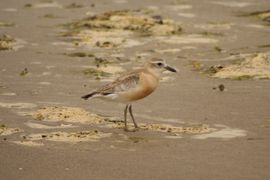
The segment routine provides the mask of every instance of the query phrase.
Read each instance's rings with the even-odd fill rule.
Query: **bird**
[[[162,72],[167,70],[173,72],[177,72],[176,69],[168,65],[164,59],[158,58],[153,58],[145,63],[144,67],[130,72],[123,75],[119,77],[115,80],[101,87],[96,89],[89,93],[81,97],[81,98],[85,100],[94,98],[98,98],[111,101],[118,102],[126,104],[124,111],[124,130],[129,131],[127,124],[127,113],[128,110],[134,125],[134,130],[138,130],[139,128],[138,124],[137,124],[133,115],[132,108],[132,103],[139,100],[144,98],[152,93],[158,87]]]

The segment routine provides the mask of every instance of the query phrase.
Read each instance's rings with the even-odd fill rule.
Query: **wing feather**
[[[123,92],[136,87],[139,81],[140,77],[140,72],[135,72],[128,74],[124,76],[120,77],[113,82],[106,85],[102,87],[95,92],[98,92],[100,94],[115,94]]]

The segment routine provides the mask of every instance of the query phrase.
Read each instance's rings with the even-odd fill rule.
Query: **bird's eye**
[[[161,63],[157,63],[158,66],[162,66],[164,64]]]

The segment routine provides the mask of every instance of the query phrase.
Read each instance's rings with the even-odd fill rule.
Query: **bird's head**
[[[160,73],[166,70],[173,72],[177,72],[178,71],[174,68],[168,65],[165,61],[165,60],[158,58],[152,58],[146,65],[146,67],[158,73]]]

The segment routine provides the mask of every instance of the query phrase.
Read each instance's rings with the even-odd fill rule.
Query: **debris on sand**
[[[53,106],[55,107],[45,107],[38,110],[32,113],[32,115],[33,119],[43,121],[60,121],[76,123],[91,124],[99,124],[103,122],[104,120],[104,118],[95,114],[90,113],[85,110],[81,108],[73,107],[68,107],[62,106],[64,107],[59,107]]]
[[[211,132],[214,130],[207,125],[203,124],[192,124],[180,126],[175,126],[168,124],[151,124],[139,123],[138,125],[140,129],[149,131],[158,132],[167,133],[171,134],[175,136],[180,136],[183,134],[199,134]],[[124,122],[120,121],[114,121],[110,124],[107,124],[108,127],[117,128],[123,128],[124,126]],[[132,124],[128,122],[128,126],[132,126]]]
[[[214,50],[218,52],[222,52],[224,50],[218,46],[216,46],[215,45]]]
[[[243,13],[239,15],[242,16],[249,16],[256,17],[260,19],[265,22],[269,23],[270,25],[270,10],[265,10],[263,11],[257,11],[249,13]]]
[[[25,68],[20,72],[20,76],[26,76],[29,72],[27,68]]]
[[[52,0],[47,0],[45,1],[40,3],[36,3],[34,4],[28,3],[23,6],[26,8],[62,8],[63,6],[59,4],[59,3]]]
[[[74,3],[72,3],[64,7],[69,9],[78,8],[83,8],[84,6],[80,4]]]
[[[5,135],[9,135],[20,132],[21,130],[18,128],[10,128],[3,124],[0,124],[0,136]]]
[[[131,10],[123,10],[121,11],[116,11],[106,12],[102,14],[91,16],[82,20],[75,22],[66,24],[67,27],[71,29],[76,29],[83,30],[81,29],[100,30],[107,31],[111,29],[125,30],[130,31],[137,32],[143,35],[169,35],[174,34],[181,33],[182,28],[171,20],[165,19],[152,17],[150,16],[140,15],[141,10],[129,11]]]
[[[146,130],[158,132],[171,133],[175,135],[186,134],[197,134],[206,133],[211,131],[213,130],[206,125],[204,124],[195,125],[179,126],[175,126],[167,124],[140,124],[140,128]]]
[[[29,3],[28,3],[24,5],[25,8],[29,8],[33,7],[33,5]]]
[[[65,53],[63,54],[71,57],[95,57],[95,55],[91,53],[79,52],[75,52],[73,53]]]
[[[12,27],[16,24],[8,22],[4,22],[0,21],[0,27]]]
[[[39,147],[44,146],[44,144],[39,142],[36,142],[28,140],[24,140],[20,141],[13,141],[11,142],[19,145],[22,145],[32,147]]]
[[[4,33],[1,37],[0,35],[0,50],[12,50],[14,45],[15,45],[16,40],[10,36],[5,34]]]
[[[59,18],[59,17],[53,14],[46,14],[42,16],[45,18],[52,19]]]
[[[209,68],[205,69],[204,69],[203,73],[210,75],[213,75],[220,71],[220,70],[224,68],[222,65],[215,65],[211,66]]]
[[[107,61],[100,61],[96,58],[95,60],[96,66],[90,66],[82,71],[84,75],[85,75],[91,78],[96,78],[94,79],[99,80],[105,78],[114,77],[124,72],[126,70],[120,66],[108,65],[109,62]]]
[[[70,23],[68,23],[64,26],[67,28],[67,32],[63,33],[62,35],[67,37],[71,37],[75,44],[86,43],[90,44],[90,45],[102,48],[115,48],[121,46],[128,46],[128,47],[141,44],[138,42],[129,38],[136,35],[147,36],[163,36],[175,34],[178,34],[182,32],[181,26],[177,24],[173,21],[168,19],[164,19],[160,16],[151,16],[143,14],[143,10],[120,10],[118,11],[111,11],[96,15],[80,20]]]
[[[111,128],[117,128],[122,129],[124,126],[124,122],[116,118],[110,117],[102,117],[95,114],[90,113],[80,108],[66,107],[46,107],[38,110],[36,112],[32,113],[32,117],[36,120],[47,121],[61,121],[75,123],[91,124],[95,124],[100,127]],[[199,134],[211,132],[215,130],[204,124],[184,124],[181,126],[176,126],[168,124],[148,124],[140,123],[139,125],[140,129],[148,131],[159,132],[164,133],[168,133],[175,136],[179,136],[183,134]],[[53,136],[50,138],[57,139],[56,136],[62,136],[66,137],[67,136],[71,137],[82,136],[84,137],[85,134],[81,135],[80,133],[75,133],[70,135],[63,133],[59,135],[56,133],[52,134],[45,134],[43,138],[48,138],[48,136]],[[42,137],[42,133],[34,136]],[[128,126],[132,126],[132,124],[128,122]],[[95,130],[94,133],[100,133],[96,130]]]
[[[111,135],[111,133],[106,133],[96,130],[92,130],[88,131],[70,132],[55,132],[47,133],[31,134],[27,136],[26,135],[26,140],[34,141],[41,140],[57,141],[62,142],[66,142],[75,143],[89,141],[97,141],[102,138],[110,137]]]
[[[142,137],[132,136],[127,138],[129,139],[128,140],[134,143],[140,143],[138,142],[148,141],[146,139]]]
[[[89,77],[93,77],[97,80],[98,80],[104,77],[108,77],[112,76],[112,74],[104,71],[97,68],[90,68],[83,70],[83,74],[89,76]]]
[[[204,66],[201,62],[197,61],[191,61],[190,64],[192,67],[194,71],[201,71],[202,70]]]
[[[218,85],[217,87],[213,87],[213,90],[220,90],[218,91],[223,92],[225,90],[225,86],[222,84]]]
[[[253,79],[269,79],[270,77],[270,53],[260,53],[255,56],[256,57],[247,58],[243,61],[238,64],[235,64],[229,65],[221,69],[214,73],[213,72],[213,77],[223,78],[227,78],[236,80]]]

